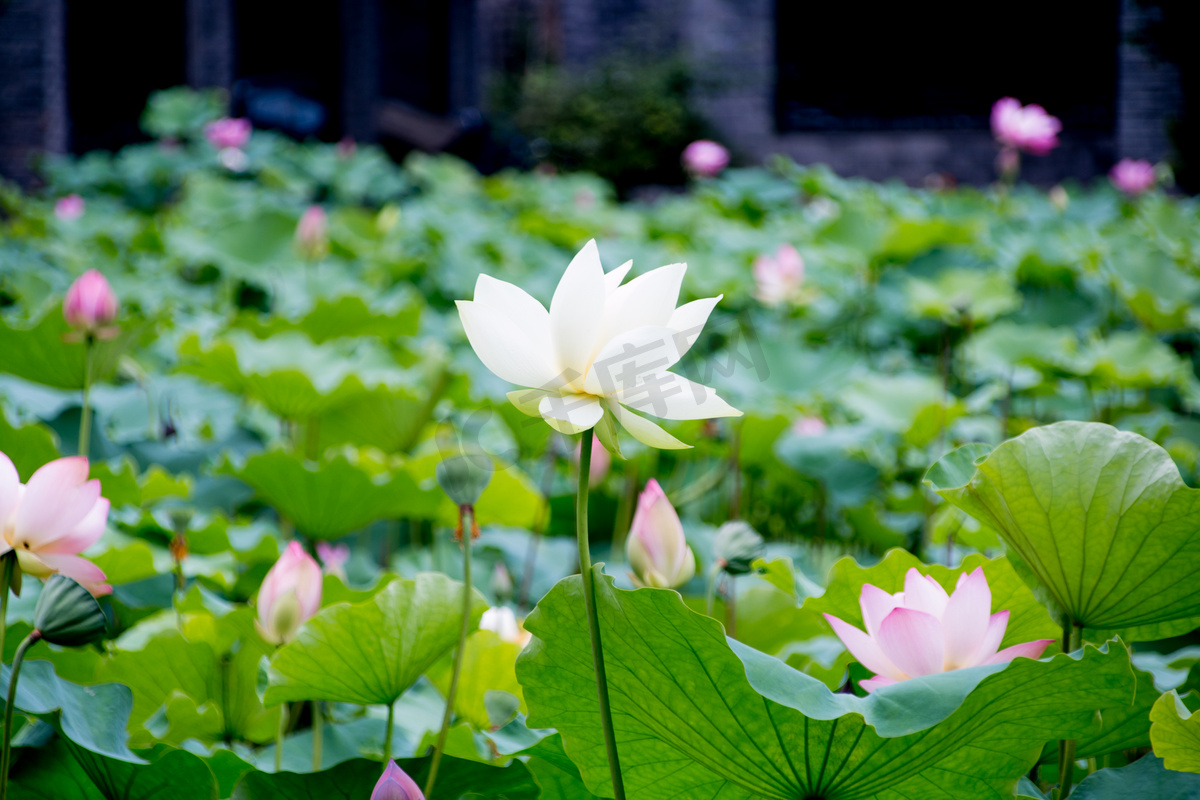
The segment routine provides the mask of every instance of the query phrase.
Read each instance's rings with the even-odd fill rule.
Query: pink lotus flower
[[[320,608],[322,593],[322,577],[320,568],[316,561],[304,551],[299,542],[292,541],[264,579],[259,591],[257,602],[257,628],[264,639],[273,644],[279,645],[292,640],[303,623],[315,615]]]
[[[910,678],[981,665],[1005,663],[1016,657],[1039,658],[1052,639],[1036,640],[998,650],[1009,620],[1009,611],[1003,610],[991,615],[991,592],[981,567],[960,576],[954,593],[950,595],[931,577],[922,575],[914,568],[907,572],[903,591],[892,595],[873,585],[865,584],[859,597],[866,633],[829,614],[823,615],[851,654],[877,676],[859,683],[868,692]]]
[[[321,541],[316,544],[316,551],[325,573],[336,576],[344,582],[346,581],[346,574],[344,566],[350,555],[350,549],[346,543],[336,544]]]
[[[682,161],[685,169],[694,175],[711,178],[717,176],[728,166],[730,159],[729,151],[718,143],[707,140],[697,140],[688,145],[683,152]]]
[[[779,246],[774,256],[763,254],[757,257],[753,266],[753,272],[756,284],[756,297],[765,304],[774,306],[796,298],[803,283],[805,267],[803,259],[794,246],[785,243]]]
[[[1059,144],[1057,135],[1062,129],[1061,121],[1050,115],[1039,105],[1033,104],[1022,107],[1017,98],[1005,97],[995,103],[991,112],[991,126],[994,136],[1002,145],[1037,155],[1045,155]]]
[[[97,542],[104,532],[110,507],[109,501],[100,496],[101,486],[99,480],[88,480],[89,469],[87,457],[75,456],[51,461],[34,472],[27,484],[21,484],[15,466],[5,454],[0,453],[0,555],[15,550],[20,570],[25,574],[43,579],[57,573],[75,579],[96,596],[111,593],[103,570],[78,554]]]
[[[824,420],[819,417],[809,416],[798,419],[792,426],[792,431],[795,435],[803,437],[817,436],[825,433],[828,427]]]
[[[1153,188],[1156,182],[1156,177],[1154,165],[1148,161],[1123,158],[1110,170],[1110,180],[1121,191],[1132,196],[1141,194]]]
[[[310,259],[319,259],[328,253],[329,246],[328,231],[328,219],[325,211],[320,205],[311,205],[303,213],[297,225],[295,233],[295,244],[300,253]]]
[[[589,468],[589,486],[594,487],[604,480],[611,467],[612,456],[600,442],[598,438],[593,435],[592,453]],[[578,465],[581,452],[581,443],[576,446],[574,453],[574,463]]]
[[[220,150],[230,148],[239,149],[243,148],[250,138],[252,131],[252,125],[249,119],[243,118],[223,118],[207,124],[204,129],[205,138],[216,148]]]
[[[424,795],[415,782],[392,759],[371,794],[370,800],[424,800]]]
[[[688,582],[695,575],[695,557],[686,540],[682,525],[675,510],[655,479],[650,479],[640,496],[626,543],[627,558],[634,573],[632,577],[636,585],[663,588],[675,588]]]
[[[81,196],[77,194],[70,194],[57,200],[54,207],[54,213],[57,218],[62,221],[72,221],[78,219],[84,214],[86,206],[85,202]]]
[[[65,296],[62,309],[65,320],[70,327],[89,336],[109,338],[116,333],[108,327],[116,318],[118,311],[118,301],[110,285],[101,273],[93,269],[86,272],[72,283]]]

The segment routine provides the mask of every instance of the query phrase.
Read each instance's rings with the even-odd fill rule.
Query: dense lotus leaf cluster
[[[157,97],[145,122],[154,142],[50,163],[38,192],[0,187],[0,446],[9,492],[45,501],[33,473],[78,451],[83,388],[89,392],[88,468],[71,485],[98,480],[108,519],[67,554],[49,552],[62,537],[0,521],[7,544],[40,543],[14,565],[2,659],[25,647],[14,699],[13,797],[238,798],[417,796],[426,790],[465,615],[468,630],[433,797],[579,800],[612,796],[573,532],[579,430],[601,420],[588,469],[596,605],[627,798],[1054,797],[1068,777],[1080,799],[1199,795],[1200,541],[1197,302],[1200,298],[1200,206],[1190,198],[1096,186],[924,189],[852,180],[783,160],[726,172],[648,204],[616,202],[611,187],[587,175],[479,174],[452,158],[414,155],[398,166],[373,146],[301,144],[226,119],[213,99],[179,91]],[[661,415],[612,399],[551,428],[555,408],[514,408],[511,385],[489,371],[509,354],[495,339],[516,329],[534,357],[558,358],[560,342],[540,341],[588,309],[587,285],[556,313],[552,299],[571,261],[591,239],[586,276],[605,297],[665,264],[670,296],[644,295],[665,331],[675,309],[702,308],[708,318],[665,368],[679,387],[711,387],[740,416]],[[901,602],[907,583],[939,598],[974,591],[970,616],[990,637],[933,614],[954,636],[1018,658],[937,658],[906,641],[905,657],[932,664],[885,685],[843,645],[832,625],[872,633],[863,611]],[[478,285],[508,321],[465,330],[455,301],[479,302]],[[49,574],[66,562],[112,591],[93,601]],[[556,397],[600,396],[582,382],[519,381]],[[491,480],[447,480],[447,463],[467,453]],[[469,505],[473,577],[464,588],[459,514]],[[613,339],[597,328],[577,343],[583,366]],[[51,618],[72,592],[79,601],[59,631]]]

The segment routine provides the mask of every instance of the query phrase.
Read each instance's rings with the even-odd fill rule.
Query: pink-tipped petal
[[[369,800],[424,800],[424,796],[421,790],[413,780],[392,760],[377,783]]]
[[[872,678],[860,681],[859,686],[868,693],[872,693],[879,688],[897,683],[894,679],[884,676],[876,676]]]
[[[921,575],[916,568],[911,568],[906,574],[904,593],[904,605],[908,608],[929,614],[940,620],[950,597],[941,586],[930,577]]]
[[[100,540],[105,530],[110,509],[110,501],[101,497],[94,504],[83,520],[67,533],[59,538],[45,543],[39,548],[40,552],[55,554],[79,554]]]
[[[15,518],[14,542],[27,543],[34,548],[63,536],[84,520],[100,496],[100,481],[87,481],[88,467],[87,458],[71,457],[53,461],[36,471],[27,484]]]
[[[835,633],[854,657],[865,667],[876,674],[888,676],[896,680],[904,680],[907,676],[889,660],[875,640],[862,631],[834,616],[827,614],[822,614],[833,628]]]
[[[18,472],[10,458],[0,451],[0,530],[2,530],[15,511],[21,494],[21,485]]]
[[[944,636],[944,669],[948,670],[969,666],[978,651],[987,631],[991,609],[991,592],[981,567],[960,578],[958,586],[949,599],[941,619]]]
[[[997,652],[1005,634],[1011,611],[1003,610],[990,616],[985,633],[977,650],[968,663],[964,664],[963,667],[975,666],[984,663]]]
[[[37,558],[48,568],[52,571],[73,579],[83,585],[94,595],[98,596],[111,592],[111,587],[106,582],[106,575],[97,565],[85,558],[75,555],[38,553]]]
[[[889,613],[897,607],[903,605],[903,595],[893,595],[871,584],[864,584],[860,596],[860,605],[867,634],[874,637],[877,633],[879,626]]]
[[[942,672],[944,659],[943,633],[939,620],[931,614],[909,608],[896,608],[883,621],[876,639],[884,656],[900,670],[910,677],[915,677]]]
[[[1038,659],[1049,645],[1056,640],[1052,639],[1040,639],[1012,646],[1004,649],[982,662],[984,664],[993,664],[1006,663],[1017,657],[1023,657],[1033,659]]]

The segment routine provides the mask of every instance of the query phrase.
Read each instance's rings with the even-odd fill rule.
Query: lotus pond
[[[588,176],[506,173],[484,178],[452,158],[413,155],[398,166],[372,146],[299,144],[263,131],[203,132],[220,110],[193,94],[159,95],[144,120],[154,142],[44,165],[44,189],[0,188],[0,510],[7,797],[69,800],[375,798],[633,799],[1200,798],[1200,489],[1200,333],[1200,205],[1156,190],[1130,197],[1107,185],[920,189],[848,179],[785,161],[727,172],[651,202],[618,203],[609,185]]]

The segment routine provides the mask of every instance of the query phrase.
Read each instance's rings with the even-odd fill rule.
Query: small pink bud
[[[315,615],[320,608],[322,593],[322,580],[321,569],[315,560],[305,552],[299,542],[292,541],[264,579],[259,591],[257,602],[257,626],[260,633],[268,642],[278,645],[292,640],[303,623]]]
[[[608,451],[600,442],[598,438],[593,435],[593,442],[591,458],[589,469],[589,486],[594,487],[603,481],[610,469],[612,459]],[[581,453],[582,442],[575,447],[573,461],[578,464]]]
[[[809,416],[798,419],[792,426],[792,430],[797,436],[806,437],[817,436],[826,432],[828,426],[820,417]]]
[[[1123,158],[1110,170],[1110,181],[1121,191],[1129,195],[1134,196],[1144,193],[1153,188],[1156,182],[1156,177],[1154,165],[1148,161]]]
[[[86,207],[85,202],[81,196],[77,194],[70,194],[57,200],[54,207],[54,213],[57,218],[62,221],[72,221],[78,219],[84,214]]]
[[[370,800],[424,800],[424,795],[415,782],[392,759],[371,794]]]
[[[106,337],[108,333],[105,329],[115,320],[118,312],[118,301],[108,282],[101,273],[93,269],[86,272],[75,281],[67,291],[63,304],[63,314],[66,321],[72,328],[88,335]]]
[[[321,541],[316,544],[316,552],[326,574],[335,575],[345,582],[346,576],[344,567],[350,556],[350,549],[346,543],[336,544]]]
[[[339,158],[348,159],[354,157],[357,151],[357,145],[355,139],[348,135],[342,138],[337,144],[336,151]]]
[[[1015,148],[1036,155],[1045,155],[1060,144],[1056,135],[1062,131],[1061,121],[1050,115],[1039,105],[1033,104],[1023,107],[1017,99],[1006,96],[995,103],[991,113],[991,126],[994,136],[1001,145]]]
[[[328,238],[328,221],[326,211],[319,205],[312,205],[305,210],[298,223],[295,234],[295,244],[300,253],[310,259],[318,259],[324,257],[328,252],[329,243]]]
[[[707,140],[697,140],[688,145],[683,152],[682,161],[686,170],[696,176],[712,178],[720,174],[729,165],[730,157],[728,150],[718,143]]]
[[[655,479],[650,479],[639,498],[626,543],[626,554],[637,584],[662,588],[675,588],[691,580],[695,573],[695,557],[687,542],[682,525],[674,508]]]
[[[206,125],[204,129],[205,137],[216,148],[220,150],[228,148],[242,149],[251,137],[252,125],[249,119],[243,118],[222,118]]]
[[[805,268],[804,261],[794,246],[785,243],[780,245],[774,255],[761,254],[754,262],[753,271],[756,284],[756,294],[759,300],[765,304],[774,306],[796,298],[803,284]]]

